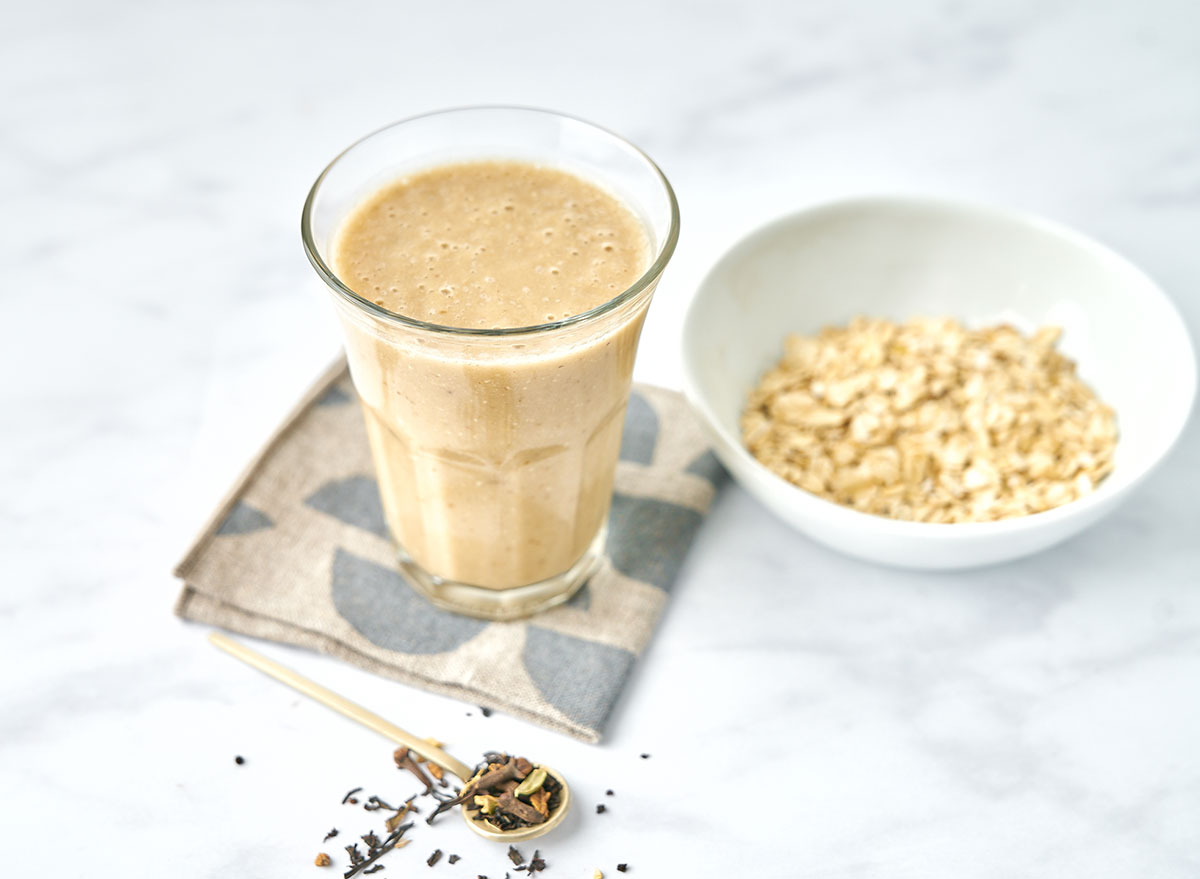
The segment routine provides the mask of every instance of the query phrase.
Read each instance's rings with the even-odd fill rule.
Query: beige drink
[[[364,138],[333,161],[314,183],[302,214],[302,235],[309,260],[334,294],[355,386],[362,400],[385,516],[399,547],[399,565],[417,588],[442,607],[499,620],[523,616],[568,598],[600,561],[635,352],[646,309],[678,237],[678,208],[666,179],[646,156],[615,135],[566,116],[523,108],[479,107],[435,113],[398,123]]]
[[[353,373],[361,393],[387,520],[396,539],[421,567],[443,578],[499,590],[538,582],[569,570],[589,548],[607,514],[635,350],[645,307],[593,338],[527,355],[520,341],[488,358],[423,346],[399,348],[348,326],[347,347]],[[524,327],[560,320],[604,304],[639,278],[649,262],[646,232],[628,208],[598,187],[564,171],[517,162],[488,161],[449,165],[408,176],[374,194],[349,215],[334,241],[334,269],[350,288],[392,312],[440,325],[465,328]]]

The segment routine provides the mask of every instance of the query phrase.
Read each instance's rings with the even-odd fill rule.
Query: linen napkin
[[[361,412],[345,363],[335,363],[302,400],[231,490],[174,573],[185,582],[174,611],[182,617],[250,635],[316,649],[373,672],[485,707],[498,709],[593,743],[597,741],[634,663],[650,639],[685,556],[725,474],[706,444],[700,426],[679,393],[637,384],[629,401],[610,517],[606,559],[571,601],[519,622],[488,622],[436,609],[408,584],[394,564],[394,547],[381,509]]]

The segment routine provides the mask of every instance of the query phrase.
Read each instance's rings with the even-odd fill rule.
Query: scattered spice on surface
[[[398,768],[411,772],[425,787],[424,793],[428,794],[433,789],[433,784],[420,765],[413,757],[409,749],[401,747],[394,750],[393,757]]]
[[[447,782],[444,776],[444,772],[441,766],[437,764],[427,760],[425,766],[431,776],[443,787],[447,787]]]
[[[331,859],[329,855],[325,853],[318,853],[314,860],[314,864],[319,867],[325,867],[331,865]]]
[[[388,832],[392,833],[408,814],[417,810],[413,803],[416,795],[412,796],[394,814],[385,820],[385,826]]]
[[[524,758],[496,752],[487,752],[470,779],[452,795],[429,791],[440,802],[427,820],[431,825],[441,813],[459,805],[475,820],[501,832],[543,824],[562,801],[562,784],[543,768],[534,765]]]
[[[403,826],[397,833],[391,835],[377,847],[372,847],[365,858],[361,854],[357,854],[357,846],[353,847],[355,851],[351,854],[352,868],[343,874],[344,879],[349,879],[361,872],[375,872],[366,870],[378,859],[392,850],[406,846],[411,841],[399,838],[402,833],[413,825]],[[351,847],[347,846],[347,851],[351,852]],[[355,853],[359,858],[355,861]]]
[[[622,864],[617,864],[616,868],[618,872],[624,873],[628,871],[628,865],[624,863],[620,863]]]
[[[606,805],[602,803],[596,805],[596,814],[603,814],[606,810]]]
[[[422,766],[432,766],[406,747],[394,750],[393,757],[398,768],[408,771],[426,787],[421,794],[414,794],[398,806],[377,795],[364,796],[364,811],[391,813],[384,821],[388,835],[384,838],[373,830],[360,835],[361,842],[344,846],[350,866],[343,874],[344,879],[381,872],[387,865],[375,862],[384,855],[411,842],[403,835],[414,826],[413,820],[401,824],[404,818],[420,812],[414,801],[423,794],[438,803],[426,820],[431,824],[438,815],[456,805],[461,805],[470,819],[485,822],[490,828],[503,831],[524,828],[542,823],[561,805],[564,792],[562,783],[545,769],[523,758],[496,751],[488,751],[461,789],[456,786],[446,791],[440,790],[422,770]],[[534,874],[546,870],[546,861],[536,849],[528,862],[515,846],[509,845],[507,855],[518,873]],[[426,864],[432,868],[443,858],[453,865],[462,859],[458,854],[446,854],[439,847],[427,858]],[[341,804],[357,804],[364,787],[354,787],[343,796]],[[326,853],[320,853],[315,861],[320,866],[327,866],[333,862]],[[340,834],[335,826],[324,836],[323,843]],[[443,779],[441,787],[451,787]],[[438,742],[428,740],[431,745],[440,746]],[[506,872],[505,879],[511,879],[511,874]]]
[[[493,714],[492,709],[483,706],[479,706],[479,710],[484,717],[489,717]]]
[[[237,755],[234,759],[236,764],[240,766],[240,765],[244,765],[246,761],[243,756]]]
[[[546,868],[546,863],[544,859],[540,857],[540,852],[535,850],[534,855],[527,866],[524,868],[527,873],[531,875],[536,872],[543,872]]]

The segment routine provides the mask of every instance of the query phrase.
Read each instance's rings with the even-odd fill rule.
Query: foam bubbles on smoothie
[[[378,305],[417,318],[461,327],[520,326],[566,318],[598,306],[637,279],[648,260],[646,232],[631,211],[599,187],[563,171],[518,162],[484,161],[439,167],[410,176],[376,193],[351,214],[341,229],[333,259],[341,278],[354,290],[375,290]]]

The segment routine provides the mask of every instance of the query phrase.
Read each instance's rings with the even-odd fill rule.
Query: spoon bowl
[[[461,814],[473,831],[486,838],[496,841],[509,843],[539,837],[554,828],[564,819],[570,804],[570,791],[566,782],[558,772],[545,764],[535,764],[535,768],[540,768],[546,771],[547,775],[554,778],[561,786],[558,806],[542,823],[512,830],[502,830],[483,818],[471,817],[467,810],[460,807]]]
[[[320,703],[362,724],[410,750],[426,761],[434,763],[466,784],[474,777],[474,770],[427,740],[419,738],[355,703],[279,664],[221,633],[215,632],[209,634],[210,642],[224,651]],[[562,786],[558,806],[542,823],[510,830],[503,830],[482,819],[475,818],[460,806],[460,814],[474,832],[487,839],[508,843],[539,837],[562,822],[570,803],[570,790],[565,780],[557,771],[541,764],[534,764],[535,768],[542,768]]]

